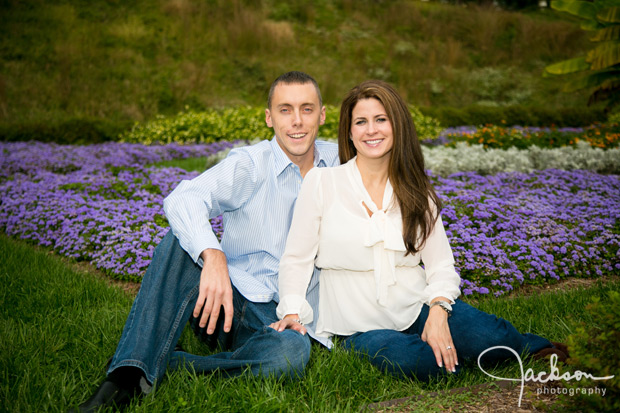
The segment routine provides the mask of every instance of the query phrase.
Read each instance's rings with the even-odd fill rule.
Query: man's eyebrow
[[[278,108],[285,107],[292,107],[295,106],[289,103],[282,103],[277,105]],[[303,103],[299,106],[301,107],[305,107],[308,106],[315,107],[316,105],[315,103],[309,102],[307,103]]]

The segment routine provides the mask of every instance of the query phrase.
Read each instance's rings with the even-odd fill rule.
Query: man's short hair
[[[319,99],[319,103],[321,107],[323,106],[321,93],[318,84],[315,79],[311,76],[303,72],[297,71],[290,71],[279,76],[272,84],[268,96],[267,107],[271,110],[272,97],[276,86],[281,83],[286,84],[301,84],[312,83],[316,90]]]

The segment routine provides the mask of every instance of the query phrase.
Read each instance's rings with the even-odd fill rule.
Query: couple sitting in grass
[[[256,376],[301,377],[311,355],[311,337],[326,346],[339,345],[357,353],[387,373],[426,381],[441,374],[459,373],[462,361],[475,359],[491,346],[506,346],[521,354],[566,358],[566,347],[535,335],[519,333],[509,322],[478,310],[458,300],[460,281],[440,215],[441,203],[425,172],[421,148],[406,104],[390,84],[369,80],[353,88],[342,102],[338,145],[315,140],[326,115],[317,82],[305,73],[291,72],[279,76],[270,88],[266,112],[266,124],[274,130],[274,139],[231,151],[227,158],[191,181],[182,181],[163,203],[171,229],[158,246],[133,305],[105,379],[92,396],[79,407],[79,411],[93,411],[105,406],[121,406],[151,391],[168,369],[188,368],[200,373],[219,371],[232,377],[247,371]],[[226,351],[207,356],[185,353],[177,343],[188,320],[198,336]],[[208,220],[222,214],[225,227],[219,243]],[[513,357],[506,349],[485,353],[484,361],[492,363]]]

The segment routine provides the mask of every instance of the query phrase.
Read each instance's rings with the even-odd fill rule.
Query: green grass
[[[119,286],[111,286],[105,279],[43,249],[0,235],[0,282],[3,287],[0,296],[0,411],[63,411],[87,398],[104,377],[104,365],[114,351],[133,298]],[[215,374],[198,376],[186,370],[167,374],[153,394],[132,405],[130,411],[142,412],[167,411],[227,412],[232,411],[316,411],[321,412],[358,411],[366,404],[492,381],[473,365],[457,377],[449,377],[423,385],[410,380],[398,380],[380,373],[367,362],[338,349],[331,352],[317,345],[313,347],[312,357],[304,379],[299,381],[259,380],[246,375],[231,379],[222,378]],[[594,296],[600,296],[610,289],[620,290],[620,283],[614,281],[589,288],[500,299],[487,298],[477,303],[477,307],[508,319],[520,330],[536,333],[554,340],[564,340],[571,331],[571,320],[591,321],[584,307]],[[186,330],[181,341],[188,350],[206,354],[205,348]],[[512,363],[493,370],[496,375],[504,377],[518,377],[518,364]],[[525,368],[534,367],[536,371],[545,370],[545,364],[526,361]],[[419,409],[429,409],[429,400],[422,400]]]
[[[418,106],[517,105],[554,108],[585,106],[587,93],[559,94],[563,79],[543,79],[541,75],[546,65],[582,54],[592,46],[574,18],[551,10],[516,13],[487,8],[454,6],[437,2],[324,0],[314,1],[243,0],[221,1],[186,0],[84,1],[0,0],[0,124],[45,125],[75,118],[102,119],[123,123],[148,119],[158,114],[175,114],[187,107],[197,109],[243,105],[264,105],[269,85],[280,73],[294,69],[308,71],[320,82],[325,102],[337,106],[350,87],[369,78],[380,78],[395,83],[407,101]]]
[[[22,242],[12,241],[3,234],[0,238],[0,249],[2,256],[0,267],[0,282],[3,287],[0,296],[0,361],[1,366],[0,411],[10,412],[60,410],[65,409],[83,389],[85,385],[97,379],[119,336],[132,299],[119,288],[111,288],[101,279],[71,270],[61,259],[44,251],[36,250]]]
[[[212,164],[210,163],[208,157],[199,157],[197,158],[175,159],[158,162],[151,165],[157,167],[177,167],[185,170],[189,172],[194,171],[204,172]]]

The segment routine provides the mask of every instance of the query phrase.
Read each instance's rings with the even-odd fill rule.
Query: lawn
[[[3,258],[0,264],[0,281],[5,286],[0,297],[0,321],[3,333],[0,339],[0,361],[2,376],[0,383],[0,411],[63,411],[85,399],[103,378],[106,361],[113,353],[132,302],[132,295],[119,285],[112,285],[106,277],[71,260],[51,254],[47,250],[1,235],[0,242]],[[430,392],[494,381],[473,365],[457,377],[450,377],[426,384],[394,379],[380,373],[368,363],[340,350],[328,351],[315,344],[305,378],[299,381],[257,380],[248,375],[228,380],[214,375],[198,376],[188,370],[168,374],[154,393],[131,407],[130,411],[142,412],[161,411],[201,411],[218,412],[241,411],[357,411],[368,404]],[[593,298],[603,296],[610,290],[620,290],[620,283],[616,282],[596,283],[588,289],[580,288],[504,298],[483,297],[476,304],[479,308],[506,318],[521,330],[537,333],[554,340],[565,340],[572,330],[572,321],[590,321],[590,316],[584,308]],[[503,377],[520,377],[517,362],[493,369],[493,374]],[[183,345],[192,351],[208,354],[206,350],[187,330],[182,339]],[[525,361],[524,369],[531,367],[536,371],[549,370],[548,363]],[[430,408],[426,400],[423,409]]]

